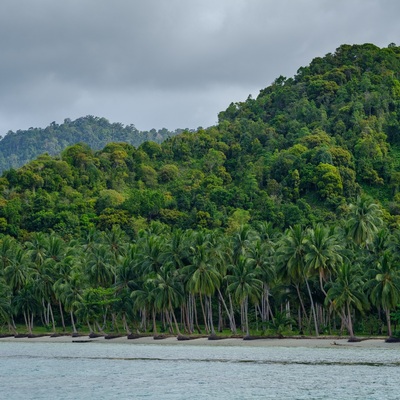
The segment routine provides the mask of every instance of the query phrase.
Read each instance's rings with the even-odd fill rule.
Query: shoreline
[[[115,337],[107,339],[103,336],[92,338],[88,336],[81,336],[75,337],[64,335],[53,337],[46,335],[47,336],[27,337],[21,337],[17,338],[13,336],[4,337],[0,337],[0,343],[4,342],[41,343],[90,343],[94,342],[99,343],[111,343],[139,345],[172,345],[195,346],[237,346],[260,347],[304,347],[311,348],[346,347],[373,348],[398,348],[397,343],[389,343],[385,342],[385,338],[362,338],[361,341],[353,342],[349,342],[347,338],[326,337],[312,338],[293,337],[283,338],[256,338],[249,340],[243,340],[243,338],[219,338],[216,340],[210,340],[206,337],[196,338],[191,338],[188,340],[178,340],[176,336],[170,336],[160,339],[154,339],[153,336],[143,336],[129,340],[127,336]]]

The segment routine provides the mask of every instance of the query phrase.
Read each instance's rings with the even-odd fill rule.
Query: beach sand
[[[65,336],[52,337],[48,336],[42,336],[31,338],[25,337],[21,338],[9,337],[4,337],[0,338],[0,342],[18,342],[65,343],[88,343],[92,342],[101,343],[123,343],[135,345],[141,344],[162,345],[183,345],[196,346],[200,345],[215,346],[239,346],[262,347],[296,347],[319,348],[340,346],[353,347],[380,348],[397,348],[400,344],[396,343],[386,343],[384,338],[380,338],[364,339],[358,342],[348,342],[348,338],[327,338],[323,337],[317,338],[300,338],[264,339],[245,340],[238,338],[228,338],[216,340],[208,340],[208,338],[199,338],[188,340],[179,340],[175,337],[167,337],[163,339],[156,340],[152,337],[141,337],[134,339],[129,339],[125,336],[108,339],[104,337],[91,338],[88,336],[81,336],[77,337]]]

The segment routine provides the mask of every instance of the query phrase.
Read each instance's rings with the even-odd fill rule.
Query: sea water
[[[140,344],[119,343],[74,343],[0,342],[0,398],[9,400],[20,399],[220,399],[364,399],[400,399],[400,348],[396,345],[392,348],[359,348],[334,346],[330,348],[220,346]]]

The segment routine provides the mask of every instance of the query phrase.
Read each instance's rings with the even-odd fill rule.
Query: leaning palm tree
[[[336,279],[328,291],[325,301],[325,305],[331,305],[337,311],[341,318],[343,324],[347,329],[350,336],[350,340],[355,338],[354,334],[352,318],[352,311],[354,307],[362,312],[368,309],[369,305],[368,300],[364,292],[364,282],[362,278],[362,273],[361,268],[357,265],[353,265],[349,263],[344,263],[339,267]]]

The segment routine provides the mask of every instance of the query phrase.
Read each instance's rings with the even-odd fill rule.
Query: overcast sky
[[[232,102],[243,101],[251,94],[256,97],[261,89],[269,85],[280,75],[293,76],[300,66],[308,65],[312,58],[332,52],[343,43],[350,44],[372,43],[385,48],[391,41],[400,45],[400,0],[58,0],[2,0],[0,18],[0,136],[11,130],[44,127],[53,121],[61,124],[65,118],[73,119],[90,114],[125,124],[133,124],[140,130],[165,127],[169,129],[206,127],[216,123],[218,114]]]

